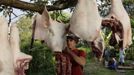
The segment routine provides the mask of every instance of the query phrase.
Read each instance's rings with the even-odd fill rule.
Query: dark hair
[[[77,36],[73,35],[68,35],[67,38],[67,40],[74,40],[77,44],[79,42],[79,38]]]

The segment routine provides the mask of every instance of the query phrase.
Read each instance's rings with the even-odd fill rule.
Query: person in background
[[[105,67],[108,67],[108,62],[110,58],[110,51],[108,47],[106,47],[106,50],[105,48],[103,56],[104,58],[104,63]]]
[[[117,52],[115,48],[111,48],[110,53],[110,58],[108,62],[108,68],[114,70],[116,70],[118,65],[117,66],[116,56],[116,52]]]
[[[108,64],[108,68],[112,70],[116,70],[117,68],[117,62],[115,58],[116,57],[112,57],[109,61]]]
[[[124,61],[125,57],[125,49],[120,49],[119,54],[119,65],[124,65],[125,59]]]
[[[80,50],[77,48],[76,47],[77,44],[79,40],[78,37],[77,37],[73,35],[69,35],[68,37],[67,35],[67,46],[65,50],[65,51],[68,55],[70,58],[70,60],[72,64],[71,71],[71,75],[84,75],[83,72],[83,67],[86,63],[86,53],[84,51]]]

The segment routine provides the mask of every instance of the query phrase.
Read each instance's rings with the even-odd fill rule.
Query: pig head
[[[105,20],[107,18],[111,19],[111,17],[114,17],[116,20],[113,21],[118,22],[118,24],[113,24],[113,28],[114,26],[115,28],[111,30],[114,32],[116,40],[118,41],[116,42],[120,41],[119,45],[120,43],[120,48],[124,48],[122,49],[127,48],[128,48],[128,46],[132,44],[132,32],[131,28],[130,19],[124,7],[123,6],[122,0],[111,0],[111,6],[112,4],[110,13],[106,18],[105,16]],[[114,29],[118,29],[115,33],[115,30]],[[119,23],[120,21],[120,25]],[[110,23],[109,25],[111,25]]]
[[[5,17],[0,16],[0,42],[1,40],[0,47],[0,75],[16,75],[14,73],[13,60],[13,56],[12,51],[9,44],[8,37],[8,23],[5,18]]]
[[[70,22],[70,31],[80,38],[92,43],[91,47],[93,47],[92,50],[95,51],[97,50],[100,54],[99,54],[98,58],[101,58],[103,53],[104,44],[103,43],[103,38],[101,36],[101,28],[100,30],[101,25],[101,21],[102,19],[99,14],[97,6],[96,0],[78,0],[78,2],[72,15]]]
[[[33,36],[34,38],[32,39],[36,39],[43,40],[47,43],[48,47],[52,49],[53,51],[60,52],[64,49],[65,41],[65,31],[66,25],[62,23],[60,23],[54,20],[52,20],[48,13],[47,8],[46,10],[46,6],[42,14],[40,14],[42,15],[38,14],[34,17],[33,26],[34,27],[33,30]]]
[[[29,69],[28,68],[29,63],[32,59],[32,56],[26,54],[21,52],[20,48],[20,44],[18,43],[20,43],[19,32],[17,27],[15,23],[13,23],[10,28],[10,38],[9,38],[11,49],[13,53],[14,64],[15,74],[16,75],[25,75],[25,70]]]

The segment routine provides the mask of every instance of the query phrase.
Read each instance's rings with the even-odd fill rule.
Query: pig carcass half
[[[71,65],[70,65],[68,57],[66,57],[66,54],[65,56],[63,52],[62,54],[62,49],[63,51],[66,44],[66,34],[65,36],[66,30],[66,25],[62,23],[60,23],[54,20],[52,20],[48,13],[48,10],[47,12],[46,7],[41,15],[39,14],[37,14],[34,18],[33,24],[33,28],[32,41],[35,39],[36,41],[36,39],[39,40],[44,40],[45,42],[48,46],[50,48],[55,52],[55,58],[58,63],[56,65],[56,69],[57,75],[71,75],[71,71],[70,69]],[[32,44],[34,42],[31,42],[31,46]],[[65,64],[62,64],[63,63]]]
[[[123,6],[122,0],[111,0],[112,7],[111,8],[110,14],[106,17],[104,19],[102,22],[106,21],[106,19],[108,23],[108,21],[108,19],[110,23],[114,23],[111,27],[115,27],[112,29],[114,37],[113,35],[114,38],[115,36],[117,43],[118,41],[120,45],[119,46],[124,49],[130,47],[128,46],[132,44],[132,32],[131,28],[130,19],[124,7]],[[114,17],[114,21],[111,22],[110,21],[111,19],[112,21]],[[109,24],[107,25],[111,25],[111,24],[107,23],[106,25]],[[115,22],[117,23],[115,24],[114,22]],[[103,23],[102,24],[103,26]]]
[[[35,39],[44,40],[47,44],[49,48],[50,48],[55,52],[62,52],[63,48],[64,50],[65,40],[65,31],[66,25],[62,23],[60,23],[54,20],[52,20],[48,13],[47,8],[46,10],[46,6],[42,14],[40,14],[42,15],[38,14],[34,17],[33,26],[33,36],[32,41]]]
[[[14,71],[13,60],[13,56],[12,51],[9,44],[8,37],[8,23],[5,18],[5,17],[0,16],[0,42],[1,40],[0,47],[0,75],[15,75]]]
[[[76,35],[77,36],[84,40],[91,42],[92,42],[91,45],[93,52],[96,52],[97,53],[97,57],[100,58],[102,56],[103,52],[104,45],[103,44],[103,38],[101,36],[101,28],[100,30],[102,18],[100,17],[97,6],[96,0],[78,0],[78,2],[72,15],[70,22],[70,31]]]
[[[20,43],[19,32],[17,27],[15,23],[11,25],[10,30],[10,35],[9,40],[12,52],[13,52],[14,65],[15,75],[25,75],[25,70],[27,70],[29,65],[29,63],[32,59],[32,56],[26,54],[21,52],[20,48],[20,44],[18,43]]]

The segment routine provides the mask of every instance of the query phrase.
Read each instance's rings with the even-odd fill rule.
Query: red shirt
[[[83,72],[83,66],[82,66],[79,64],[73,59],[71,59],[72,67],[72,75],[84,75]],[[86,57],[86,53],[84,51],[80,50],[72,50],[72,52],[74,52],[77,56],[82,57],[86,58],[84,57]]]

